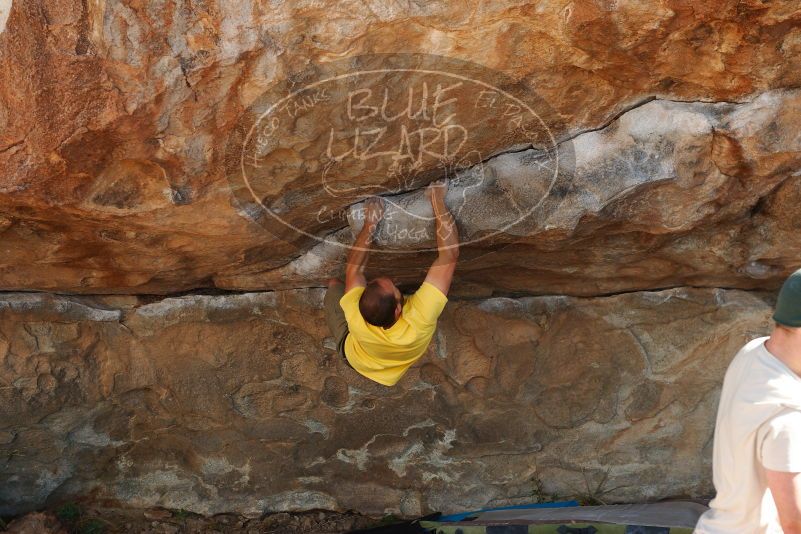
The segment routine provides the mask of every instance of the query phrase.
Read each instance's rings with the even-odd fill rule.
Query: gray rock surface
[[[740,290],[678,289],[595,298],[550,297],[504,298],[450,302],[428,353],[394,388],[385,388],[356,375],[331,350],[321,310],[321,289],[221,296],[190,296],[145,302],[134,299],[10,294],[0,299],[0,489],[0,514],[18,513],[81,495],[120,500],[128,506],[184,509],[205,514],[236,510],[253,516],[268,511],[323,509],[416,515],[434,510],[450,511],[535,500],[549,494],[598,497],[610,502],[710,493],[710,450],[715,409],[723,373],[737,349],[747,340],[767,332],[771,306],[756,293]]]

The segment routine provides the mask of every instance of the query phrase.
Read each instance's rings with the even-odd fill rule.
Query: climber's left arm
[[[384,206],[382,197],[372,197],[365,202],[365,211],[364,224],[348,254],[345,276],[345,290],[346,292],[355,287],[362,287],[366,286],[366,280],[364,273],[369,253],[370,245],[374,236],[374,234],[383,215]]]

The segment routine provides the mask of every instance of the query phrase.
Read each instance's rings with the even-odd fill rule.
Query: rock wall
[[[79,495],[118,500],[132,506],[162,506],[211,513],[234,510],[256,515],[266,510],[326,509],[414,515],[436,510],[453,511],[509,502],[528,502],[550,495],[591,497],[609,501],[710,494],[712,432],[720,381],[728,362],[742,343],[766,331],[772,306],[753,292],[713,289],[676,289],[596,298],[553,297],[499,298],[449,303],[429,353],[392,389],[362,378],[336,357],[321,314],[322,290],[169,298],[145,304],[130,298],[59,297],[36,294],[7,294],[0,302],[0,507],[0,513],[19,512]]]
[[[0,0],[0,514],[20,512],[81,495],[203,512],[326,509],[408,514],[528,501],[553,493],[614,501],[710,494],[710,446],[717,397],[725,366],[742,342],[768,331],[772,294],[801,258],[801,2],[713,1],[440,1],[419,3],[273,1]],[[347,246],[360,226],[360,208],[365,197],[381,193],[389,206],[368,275],[391,275],[406,289],[413,290],[433,258],[433,223],[421,189],[444,174],[451,178],[448,199],[464,243],[452,296],[429,354],[392,390],[366,382],[336,359],[319,309],[324,278],[341,275]],[[456,152],[449,152],[456,133],[464,134]]]
[[[576,172],[561,174],[525,226],[512,228],[466,249],[456,292],[463,294],[515,293],[588,295],[686,285],[776,289],[798,256],[798,182],[791,179],[799,164],[799,94],[791,88],[801,87],[801,3],[686,2],[432,2],[404,7],[386,2],[312,2],[208,1],[203,3],[54,0],[13,1],[0,41],[0,227],[4,248],[0,287],[90,293],[166,293],[212,287],[251,290],[320,286],[319,271],[336,270],[341,257],[317,251],[317,269],[289,267],[290,261],[311,251],[315,242],[280,239],[251,220],[234,199],[226,175],[226,147],[249,109],[270,91],[309,84],[343,57],[352,69],[393,63],[376,53],[423,53],[482,64],[492,83],[533,100],[557,148],[573,140]],[[363,161],[336,169],[336,179],[356,187],[356,194],[332,200],[321,198],[319,134],[339,117],[325,101],[300,113],[281,135],[272,174],[278,191],[260,192],[288,210],[292,221],[334,243],[349,224],[336,223],[347,209],[375,191],[377,164]],[[471,144],[489,164],[487,186],[464,200],[473,217],[460,220],[460,231],[470,235],[506,227],[510,206],[519,205],[538,185],[535,162],[522,148],[533,143],[528,136],[493,123],[470,123]],[[418,283],[423,261],[409,255],[376,262],[377,272],[403,271],[405,281]],[[439,169],[436,161],[422,160],[419,179],[395,191],[402,196],[426,184]],[[321,224],[315,218],[324,200],[338,217]],[[374,87],[406,87],[389,78],[374,80]],[[499,113],[488,110],[470,118],[491,120]],[[353,131],[337,130],[343,142],[354,137]]]

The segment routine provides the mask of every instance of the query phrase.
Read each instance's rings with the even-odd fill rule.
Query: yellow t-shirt
[[[405,299],[401,316],[392,327],[386,329],[369,324],[364,320],[359,309],[359,300],[366,287],[355,287],[348,291],[340,300],[340,305],[344,312],[348,324],[349,334],[346,339],[344,348],[346,357],[353,368],[365,377],[387,386],[391,386],[397,383],[410,366],[424,354],[436,329],[436,322],[448,299],[438,288],[427,282],[423,282],[419,289],[412,295]]]

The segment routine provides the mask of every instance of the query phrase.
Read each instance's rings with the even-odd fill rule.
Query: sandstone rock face
[[[325,509],[411,515],[536,500],[545,493],[618,501],[710,493],[711,439],[718,391],[727,362],[746,340],[768,332],[771,294],[801,258],[801,1],[528,1],[342,2],[0,0],[0,514],[22,512],[77,496],[108,498],[130,506],[162,506],[206,513]],[[389,206],[367,274],[392,276],[404,289],[415,289],[434,255],[433,221],[422,188],[441,176],[450,178],[447,203],[456,215],[463,246],[451,298],[430,351],[394,389],[382,388],[355,375],[334,355],[320,309],[322,280],[341,274],[348,246],[361,226],[363,200],[379,193]]]
[[[148,303],[131,298],[58,297],[34,294],[7,294],[0,302],[0,480],[0,513],[19,512],[79,495],[120,500],[130,506],[160,506],[212,513],[235,509],[248,514],[317,508],[412,515],[536,499],[544,492],[564,496],[591,495],[608,501],[709,494],[712,431],[719,386],[727,364],[742,343],[767,331],[771,306],[755,293],[736,290],[677,289],[588,299],[567,297],[496,298],[448,305],[429,353],[393,388],[385,388],[356,375],[333,353],[321,312],[322,290],[169,298]]]
[[[11,534],[67,534],[67,531],[61,527],[56,517],[49,514],[41,513],[33,513],[27,515],[12,522],[5,531]]]
[[[4,2],[0,16],[0,228],[4,249],[0,286],[7,290],[31,289],[91,293],[165,293],[210,287],[256,290],[320,285],[319,273],[338,270],[342,247],[335,244],[350,239],[346,213],[367,195],[396,193],[410,215],[425,215],[417,189],[443,172],[442,161],[431,157],[419,160],[411,181],[388,188],[388,161],[363,158],[335,167],[329,177],[350,194],[332,199],[323,195],[320,147],[329,124],[335,126],[335,147],[360,145],[354,128],[340,125],[342,104],[323,89],[290,99],[292,123],[281,127],[275,147],[264,141],[265,168],[274,188],[259,189],[258,202],[283,215],[309,236],[272,234],[259,225],[259,213],[235,201],[226,164],[226,146],[266,94],[309,86],[343,61],[355,69],[406,64],[376,53],[436,54],[449,69],[459,60],[482,64],[484,80],[534,105],[549,136],[500,123],[507,107],[467,113],[471,103],[461,94],[452,106],[469,130],[470,146],[486,163],[464,171],[449,200],[464,207],[459,227],[465,238],[485,238],[466,247],[457,294],[517,293],[589,295],[684,285],[750,288],[777,287],[799,253],[793,220],[798,220],[798,91],[782,91],[801,85],[801,11],[798,2],[604,3],[563,1],[544,3],[439,2],[410,6],[284,2],[269,6],[253,1],[212,1],[190,6],[171,1],[150,3],[37,0]],[[405,281],[416,282],[430,255],[394,254],[376,262],[376,274],[391,270]],[[402,109],[407,88],[419,89],[418,78],[386,74],[354,90],[390,88],[390,109]],[[540,164],[545,136],[571,160],[554,183],[543,183]],[[519,207],[537,208],[523,225],[507,227]],[[432,228],[422,220],[411,235],[424,241]],[[397,145],[403,136],[391,130],[384,141]],[[306,254],[314,258],[291,265]]]
[[[502,292],[554,293],[588,295],[679,285],[763,287],[797,263],[801,248],[796,226],[800,180],[797,175],[801,145],[794,126],[801,120],[801,91],[766,93],[748,104],[709,104],[654,100],[627,112],[604,129],[581,134],[567,142],[571,166],[552,180],[536,148],[500,155],[458,174],[451,182],[447,201],[457,218],[465,252],[460,259],[458,287],[464,292],[484,289]],[[388,198],[387,212],[377,239],[384,252],[373,256],[376,271],[410,283],[423,277],[435,250],[432,213],[422,190]],[[353,207],[349,226],[285,266],[265,274],[217,278],[227,287],[300,286],[307,280],[339,275],[346,257],[346,247],[361,226],[359,205]],[[767,130],[785,132],[766,144]],[[493,235],[496,228],[507,228],[502,235]]]

